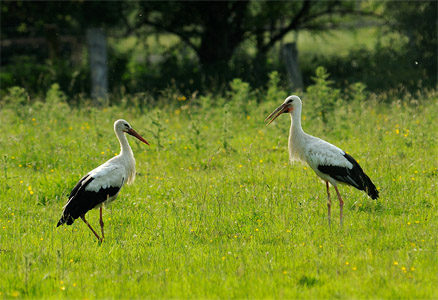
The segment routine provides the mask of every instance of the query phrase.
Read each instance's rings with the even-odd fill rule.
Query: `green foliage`
[[[156,146],[157,151],[162,151],[164,147],[164,141],[162,140],[166,139],[166,128],[161,119],[162,112],[160,110],[156,110],[155,115],[151,117],[151,129],[146,130],[153,135],[153,137],[156,142]]]
[[[347,57],[333,57],[321,58],[317,60],[319,64],[324,65],[326,69],[330,72],[332,78],[338,87],[348,85],[355,82],[364,82],[371,91],[387,91],[393,89],[398,89],[403,92],[407,90],[412,91],[420,90],[426,87],[433,87],[436,82],[436,75],[427,71],[424,64],[417,64],[410,54],[409,56],[403,48],[391,46],[379,46],[373,51],[366,49],[356,49],[351,51]]]
[[[13,104],[14,106],[19,105],[29,104],[30,99],[29,95],[24,87],[14,86],[10,88],[8,88],[8,95],[5,96],[3,100],[3,104]]]
[[[47,92],[46,96],[46,100],[50,105],[54,105],[60,102],[62,102],[66,103],[67,98],[63,91],[59,89],[61,88],[60,87],[58,83],[53,83],[50,88]]]
[[[280,99],[284,99],[287,97],[287,93],[282,88],[280,85],[280,76],[278,72],[274,71],[269,74],[269,79],[267,87],[267,91],[266,100],[269,101],[277,101]]]
[[[237,78],[230,82],[230,91],[228,94],[228,96],[231,101],[232,105],[238,106],[236,108],[240,111],[246,116],[248,113],[252,105],[255,105],[254,96],[251,90],[249,83],[245,82],[238,78]]]
[[[334,111],[338,106],[341,94],[340,93],[340,89],[334,88],[331,86],[335,83],[328,79],[330,75],[324,67],[321,66],[316,69],[315,77],[312,77],[314,84],[306,88],[307,98],[310,104],[313,109],[311,116],[315,119],[320,117],[323,123],[327,124],[330,118]]]
[[[285,99],[270,99],[260,91],[258,104],[252,106],[244,118],[231,102],[226,106],[219,96],[191,97],[180,102],[177,98],[155,99],[141,111],[128,105],[111,105],[97,110],[84,106],[65,108],[60,100],[52,99],[57,105],[35,99],[23,104],[14,99],[0,110],[0,131],[8,133],[0,136],[1,166],[0,191],[0,299],[57,298],[63,299],[130,298],[325,298],[434,299],[438,297],[436,286],[438,239],[438,218],[437,162],[438,144],[436,132],[437,91],[432,91],[399,99],[390,94],[368,95],[366,102],[362,101],[363,87],[359,83],[338,97],[343,107],[330,115],[330,129],[323,133],[319,122],[314,122],[309,95],[303,93],[303,127],[306,132],[319,136],[339,146],[355,157],[380,190],[381,199],[374,201],[352,187],[338,187],[345,201],[343,228],[339,227],[338,206],[333,200],[331,228],[327,224],[325,186],[306,165],[288,165],[287,140],[290,118],[282,116],[269,126],[264,126],[263,119]],[[119,152],[119,146],[113,132],[113,121],[123,117],[152,144],[147,146],[128,136],[137,161],[136,183],[123,188],[117,200],[104,210],[106,240],[100,245],[85,224],[78,219],[72,226],[55,227],[69,192],[82,175]],[[149,131],[153,121],[167,132],[159,138]],[[91,211],[86,216],[91,225],[98,228],[98,211]],[[47,95],[64,97],[54,85]],[[317,79],[328,81],[325,71]],[[165,95],[178,95],[177,90]],[[197,130],[189,132],[195,123]]]
[[[360,82],[356,82],[356,83],[351,84],[349,88],[349,96],[352,101],[357,102],[362,102],[366,101],[369,95],[369,94],[366,90],[366,85]]]

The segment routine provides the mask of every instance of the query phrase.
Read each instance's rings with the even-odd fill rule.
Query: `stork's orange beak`
[[[271,113],[265,120],[266,123],[270,118],[271,120],[266,124],[268,125],[274,121],[278,116],[284,113],[292,111],[293,109],[286,104],[282,104]]]
[[[129,134],[135,137],[141,141],[148,145],[150,145],[147,141],[132,128],[131,128],[127,131],[125,131]]]

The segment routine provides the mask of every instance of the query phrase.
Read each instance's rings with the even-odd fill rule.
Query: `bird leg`
[[[102,216],[102,205],[100,208],[100,223],[102,235],[102,241],[104,238],[104,224]]]
[[[338,190],[336,185],[334,186],[337,193],[339,199],[340,209],[340,223],[342,227],[343,224],[343,211],[344,201],[343,201],[341,196]]]
[[[102,238],[99,237],[99,236],[88,222],[85,218],[85,214],[79,217],[81,217],[81,218],[87,225],[94,234],[98,239],[101,243],[102,242]]]
[[[326,181],[326,187],[328,199],[327,203],[328,211],[328,222],[330,226],[331,224],[331,200],[329,188],[329,183],[330,182]]]

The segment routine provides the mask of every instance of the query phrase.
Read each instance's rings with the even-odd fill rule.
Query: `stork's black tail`
[[[355,159],[348,154],[344,153],[344,157],[352,164],[352,168],[339,166],[322,165],[318,166],[318,170],[341,182],[346,183],[353,186],[358,189],[366,192],[371,198],[375,200],[379,197],[379,193],[377,189],[368,176],[364,172],[360,166]]]
[[[346,158],[352,163],[353,167],[351,170],[351,174],[348,174],[355,180],[353,180],[355,184],[348,182],[360,190],[362,190],[366,192],[373,200],[375,200],[379,197],[379,193],[376,187],[371,180],[365,173],[355,159],[348,154],[345,154],[344,157]]]

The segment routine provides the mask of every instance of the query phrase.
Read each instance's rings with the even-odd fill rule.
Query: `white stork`
[[[340,203],[340,223],[343,224],[343,201],[337,187],[338,183],[351,185],[357,189],[365,191],[373,199],[377,199],[379,195],[378,191],[375,186],[354,158],[339,148],[323,140],[305,133],[301,126],[301,118],[302,104],[301,99],[297,96],[293,95],[286,98],[282,105],[273,111],[265,120],[266,123],[270,118],[268,125],[280,115],[284,113],[290,113],[291,117],[291,123],[288,146],[290,159],[292,162],[296,160],[306,162],[324,182],[325,180],[328,199],[327,203],[328,209],[328,221],[330,225],[331,205],[331,201],[329,187],[329,183],[334,186]]]
[[[89,172],[77,183],[69,195],[69,199],[63,210],[62,216],[57,224],[57,227],[65,223],[69,225],[73,224],[74,220],[80,217],[92,231],[99,241],[103,241],[104,237],[104,225],[102,217],[102,204],[106,204],[116,199],[119,192],[125,182],[131,184],[135,178],[135,161],[132,150],[124,133],[128,133],[148,145],[150,144],[135,131],[127,121],[120,119],[114,122],[114,131],[120,143],[121,149],[120,154],[112,158],[103,164]],[[94,208],[100,208],[100,222],[102,237],[98,235],[85,218],[85,213]]]

